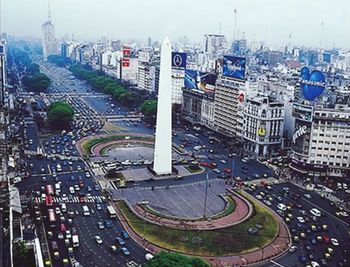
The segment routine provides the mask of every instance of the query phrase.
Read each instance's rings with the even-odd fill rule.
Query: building
[[[225,36],[224,35],[214,34],[206,34],[204,35],[203,44],[203,51],[213,57],[218,57],[216,56],[222,55],[226,52],[227,48],[227,41]]]
[[[242,136],[245,144],[244,145],[245,149],[250,151],[256,155],[265,157],[278,152],[282,148],[283,138],[283,134],[284,108],[284,104],[276,98],[265,94],[258,93],[247,96],[244,105],[244,118]]]
[[[147,50],[145,51],[139,51],[138,56],[138,77],[137,75],[138,80],[137,84],[139,89],[144,90],[155,93],[158,92],[159,84],[159,68],[160,60],[159,62],[160,57],[159,50]]]
[[[184,87],[185,81],[184,82],[185,76],[185,69],[178,69],[172,68],[172,104],[177,104],[181,105],[182,103],[183,94],[182,91]]]
[[[55,38],[55,31],[53,23],[51,21],[51,15],[50,10],[49,8],[49,13],[48,20],[42,24],[42,34],[43,34],[42,38],[43,56],[43,60],[47,62],[47,57],[51,55],[58,54],[58,46],[57,42]]]
[[[237,114],[239,102],[239,94],[240,90],[244,88],[244,82],[232,79],[228,77],[222,76],[217,79],[215,89],[215,100],[214,125],[214,129],[224,135],[231,137],[237,137],[237,128],[238,130],[237,121]]]
[[[316,105],[310,105],[297,102],[294,104],[293,115],[295,118],[295,131],[293,136],[291,161],[290,168],[296,175],[306,177],[317,179],[336,178],[345,178],[349,179],[350,175],[350,116],[349,95],[341,100],[338,98],[334,106]]]
[[[0,111],[4,105],[5,89],[6,77],[5,66],[6,68],[5,62],[5,58],[6,54],[5,49],[5,41],[1,41],[0,44]]]

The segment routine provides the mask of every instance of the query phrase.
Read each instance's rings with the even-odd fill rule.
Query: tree
[[[193,257],[189,257],[185,256],[175,253],[166,252],[162,251],[154,256],[149,262],[145,264],[145,267],[210,267],[210,265],[202,259]]]
[[[70,123],[72,120],[74,115],[74,111],[72,107],[66,103],[62,101],[58,101],[60,102],[55,102],[50,105],[47,109],[47,113],[48,121],[52,129],[59,130],[65,129],[69,129],[70,125]]]
[[[119,102],[123,105],[128,107],[132,107],[139,103],[140,99],[140,97],[137,93],[126,91],[126,92],[120,95],[118,99]]]
[[[28,249],[25,243],[25,241],[21,240],[18,241],[13,243],[13,250],[14,266],[23,266],[27,260],[28,255]]]
[[[142,113],[145,117],[145,121],[152,124],[155,124],[156,117],[157,111],[157,100],[146,100],[141,106],[141,111]]]

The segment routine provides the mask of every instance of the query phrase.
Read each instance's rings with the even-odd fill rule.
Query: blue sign
[[[307,67],[303,67],[301,70],[301,88],[304,96],[306,100],[312,101],[318,96],[322,94],[325,89],[325,77],[323,73],[321,71],[315,70],[310,73],[309,69]]]
[[[224,76],[232,78],[241,80],[245,80],[245,76],[246,60],[245,58],[226,55],[223,59],[223,74]]]
[[[187,55],[186,53],[176,52],[172,52],[172,67],[183,69],[187,68],[186,67],[186,63]]]

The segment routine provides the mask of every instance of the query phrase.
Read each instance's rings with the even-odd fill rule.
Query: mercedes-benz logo
[[[173,59],[173,62],[174,66],[179,67],[182,65],[182,57],[178,54],[176,54]]]

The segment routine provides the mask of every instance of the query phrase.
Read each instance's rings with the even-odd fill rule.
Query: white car
[[[299,216],[298,218],[297,216],[297,220],[301,223],[305,223],[305,219],[304,218]]]
[[[339,243],[337,239],[333,238],[331,238],[331,242],[333,246],[339,246]]]
[[[285,205],[281,203],[280,202],[277,206],[277,208],[283,211],[285,211],[287,209],[286,205]]]
[[[100,236],[96,235],[98,236],[95,236],[94,238],[98,244],[102,244],[103,242]]]
[[[55,213],[58,215],[62,214],[61,213],[60,208],[58,207],[55,208]]]
[[[311,266],[314,267],[320,267],[320,265],[315,261],[311,261]]]
[[[90,173],[88,172],[86,172],[86,176],[87,178],[91,177]]]
[[[76,193],[75,192],[75,190],[73,186],[70,186],[69,188],[69,192],[72,194]]]
[[[310,210],[310,213],[315,216],[318,217],[320,217],[322,215],[321,211],[317,210],[319,209],[314,208]]]
[[[66,238],[69,239],[72,237],[70,230],[66,230],[65,235],[66,233]]]

